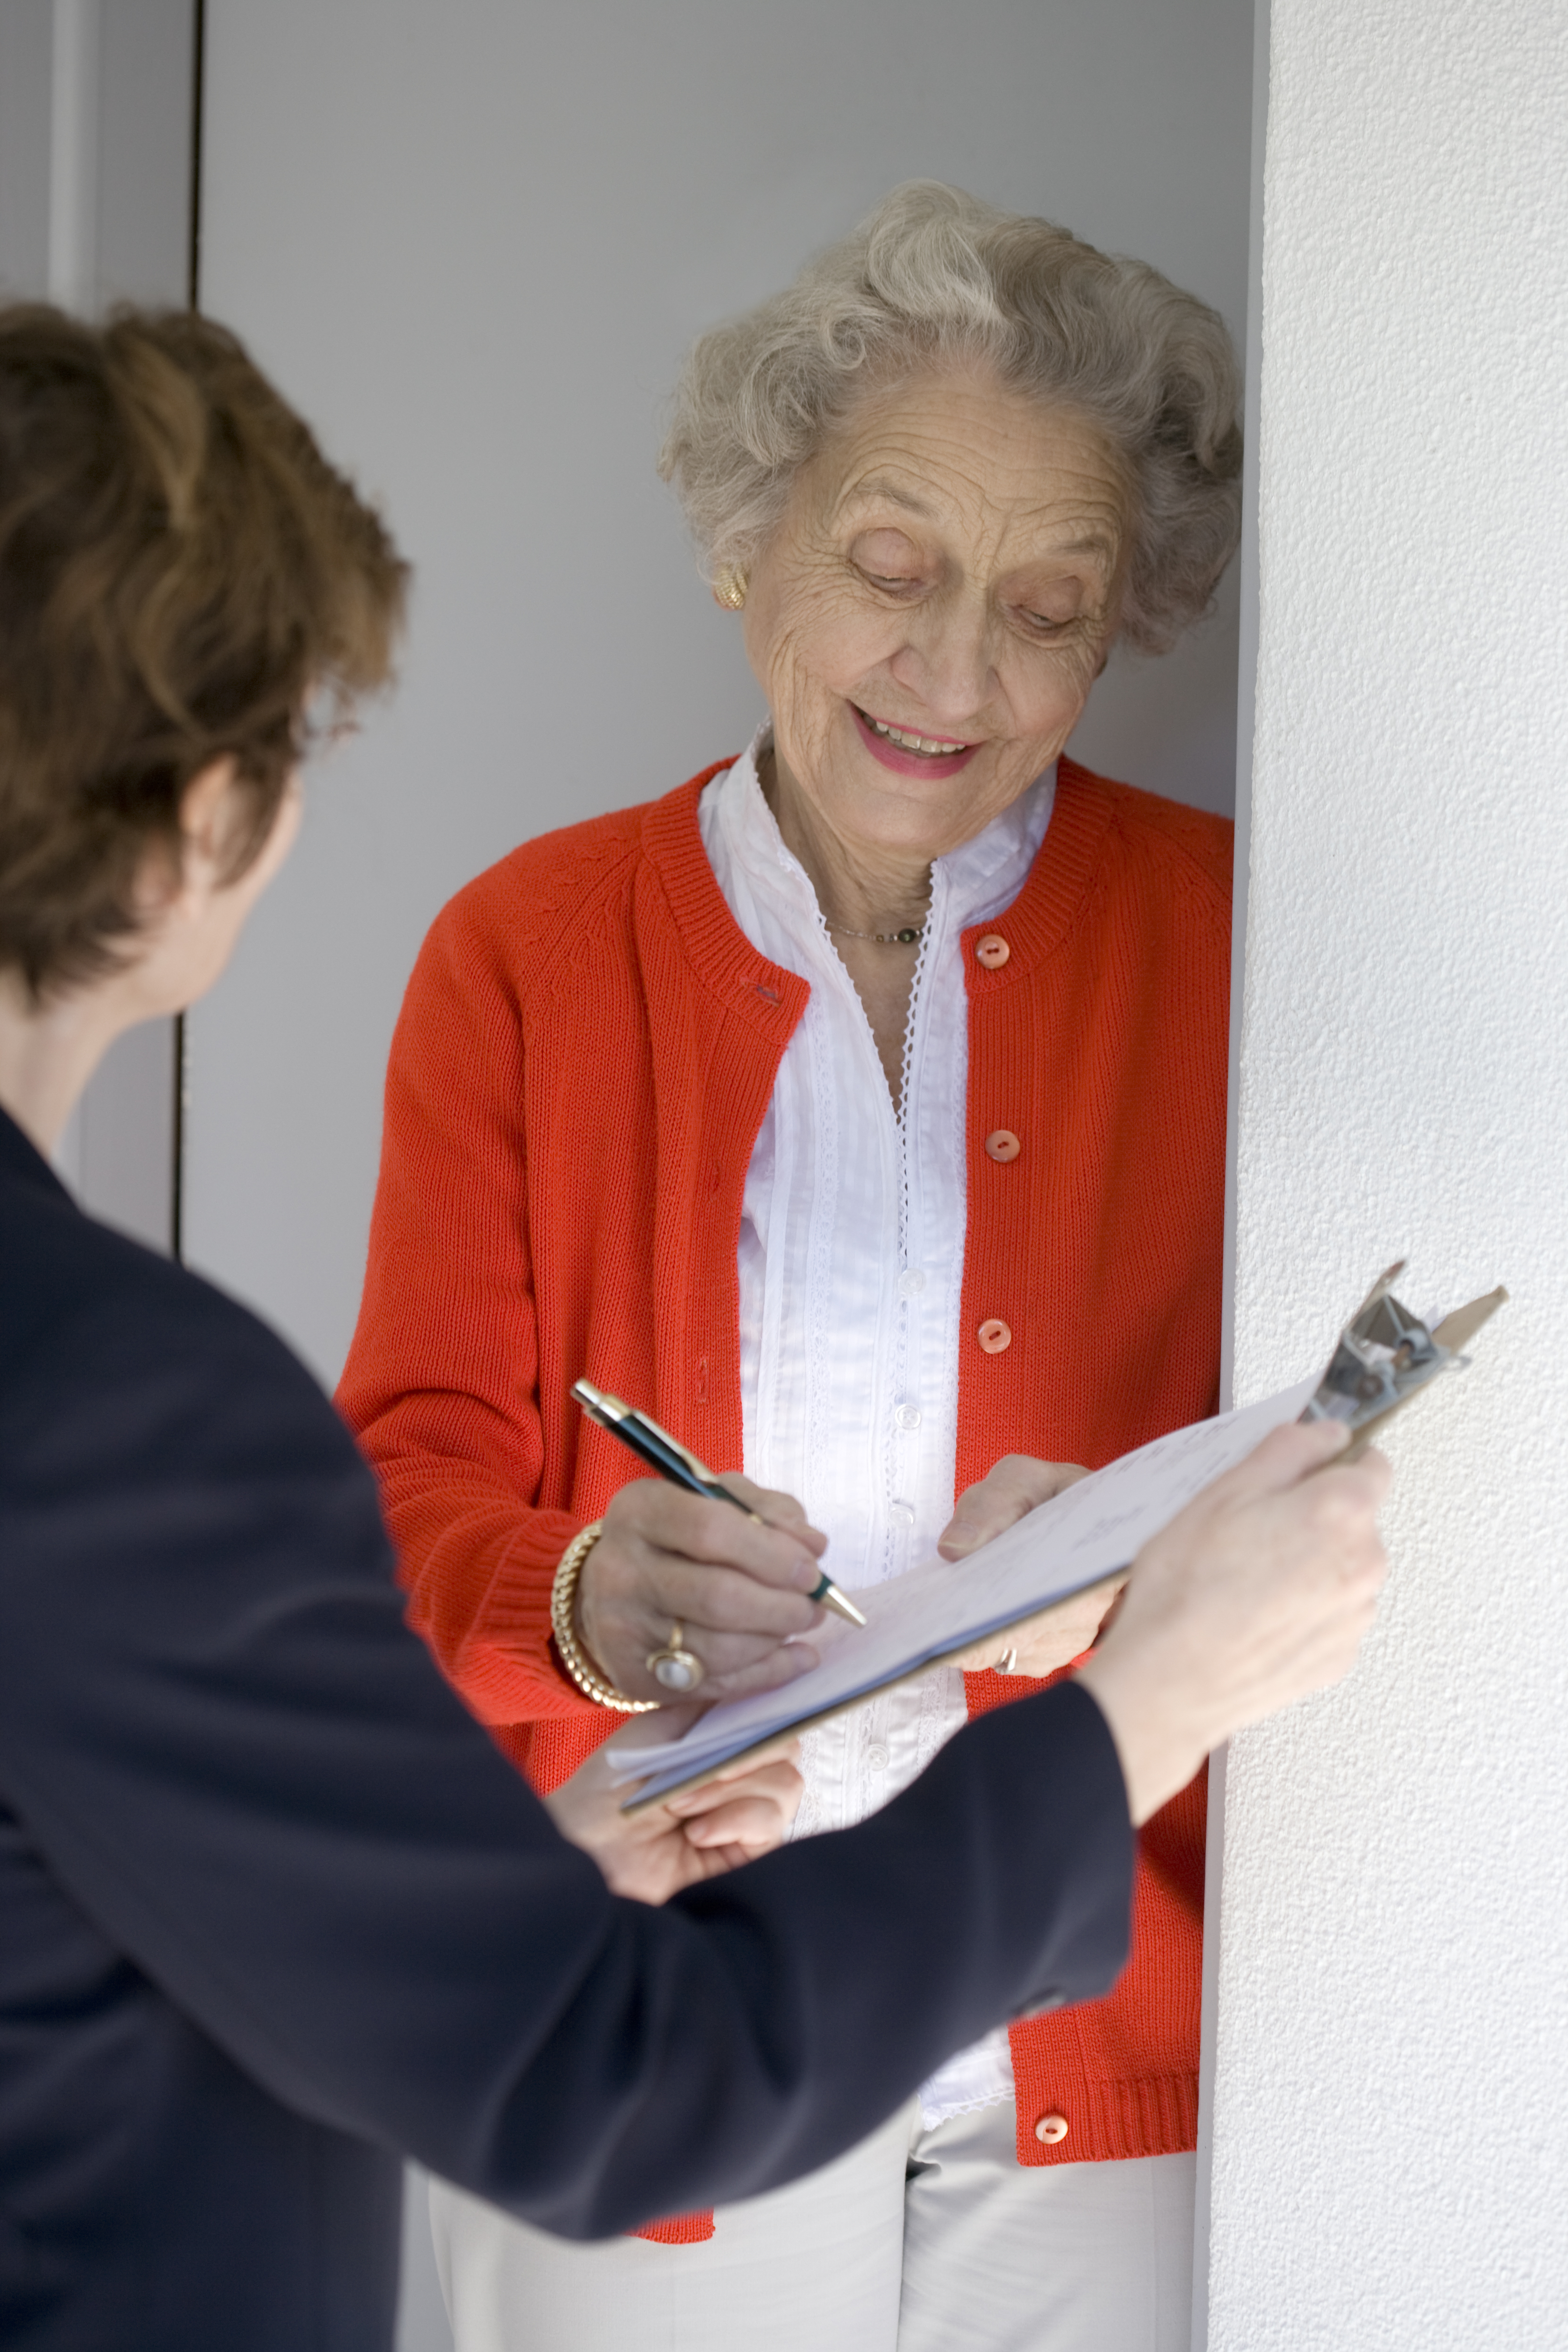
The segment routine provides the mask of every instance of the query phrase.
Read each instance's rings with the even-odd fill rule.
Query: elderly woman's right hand
[[[627,1696],[665,1700],[668,1696],[647,1669],[647,1656],[668,1643],[674,1623],[706,1670],[701,1690],[704,1701],[728,1699],[789,1682],[818,1662],[816,1648],[798,1639],[820,1622],[825,1612],[805,1596],[818,1583],[827,1538],[808,1524],[799,1502],[736,1475],[723,1480],[766,1525],[721,1503],[689,1494],[660,1479],[638,1479],[620,1488],[603,1517],[603,1533],[584,1562],[575,1598],[577,1635],[604,1675]]]

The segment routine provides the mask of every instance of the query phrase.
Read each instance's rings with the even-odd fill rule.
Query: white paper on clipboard
[[[1297,1419],[1319,1385],[1316,1375],[1268,1400],[1168,1434],[1068,1487],[957,1565],[935,1559],[884,1584],[858,1590],[855,1598],[869,1622],[862,1630],[830,1617],[811,1637],[822,1654],[817,1667],[787,1686],[716,1706],[676,1743],[615,1745],[612,1769],[625,1781],[648,1775],[636,1800],[645,1803],[803,1725],[856,1702],[1113,1575],[1210,1481],[1243,1459],[1273,1427]]]
[[[1261,1402],[1169,1433],[1082,1478],[956,1565],[936,1558],[896,1579],[855,1593],[868,1623],[859,1629],[831,1616],[811,1635],[820,1664],[786,1687],[715,1706],[677,1742],[616,1742],[608,1760],[619,1781],[641,1781],[626,1808],[650,1803],[763,1747],[849,1706],[1114,1576],[1207,1484],[1241,1462],[1273,1428],[1299,1419],[1336,1418],[1356,1432],[1351,1454],[1439,1373],[1468,1362],[1459,1351],[1508,1296],[1500,1286],[1429,1328],[1393,1297],[1392,1284],[1405,1270],[1403,1259],[1384,1271],[1342,1333],[1327,1369]]]

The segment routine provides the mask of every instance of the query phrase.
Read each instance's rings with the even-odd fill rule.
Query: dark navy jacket
[[[584,2239],[774,2186],[817,2166],[869,2131],[943,2057],[1006,2017],[1105,1990],[1124,1958],[1133,1847],[1113,1745],[1093,1701],[1070,1684],[993,1715],[958,1737],[915,1787],[860,1827],[791,1847],[658,1909],[614,1898],[447,1687],[404,1620],[371,1480],[325,1397],[273,1334],[208,1285],[81,1216],[17,1128],[0,1113],[0,2344],[16,2352],[384,2352],[392,2339],[401,2153],[551,2231]]]

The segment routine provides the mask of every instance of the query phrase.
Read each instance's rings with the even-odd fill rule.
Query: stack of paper
[[[643,1779],[633,1803],[650,1802],[758,1747],[849,1706],[1114,1575],[1207,1483],[1241,1461],[1272,1428],[1298,1419],[1320,1383],[1316,1375],[1264,1402],[1173,1433],[1075,1484],[957,1565],[936,1559],[884,1584],[858,1590],[855,1598],[869,1622],[862,1630],[830,1616],[811,1637],[821,1663],[785,1687],[715,1706],[678,1742],[615,1744],[612,1767],[622,1780]]]
[[[1403,1259],[1384,1271],[1343,1330],[1325,1372],[1257,1404],[1176,1431],[1085,1477],[956,1565],[936,1559],[900,1578],[857,1593],[868,1624],[859,1629],[830,1617],[812,1637],[820,1663],[784,1688],[714,1707],[679,1741],[616,1743],[608,1755],[618,1779],[641,1781],[626,1810],[648,1803],[805,1726],[860,1704],[876,1691],[910,1677],[1115,1576],[1208,1483],[1239,1463],[1272,1429],[1292,1420],[1332,1417],[1357,1433],[1345,1458],[1440,1373],[1468,1362],[1461,1351],[1508,1296],[1500,1286],[1428,1328],[1394,1298],[1391,1285],[1405,1271]]]

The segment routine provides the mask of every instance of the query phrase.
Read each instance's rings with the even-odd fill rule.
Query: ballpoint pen
[[[766,1524],[742,1498],[721,1483],[702,1463],[646,1414],[582,1378],[574,1384],[572,1393],[591,1419],[617,1438],[660,1475],[692,1493],[730,1503],[759,1524]],[[829,1608],[855,1625],[864,1626],[868,1620],[825,1572],[806,1597]]]

